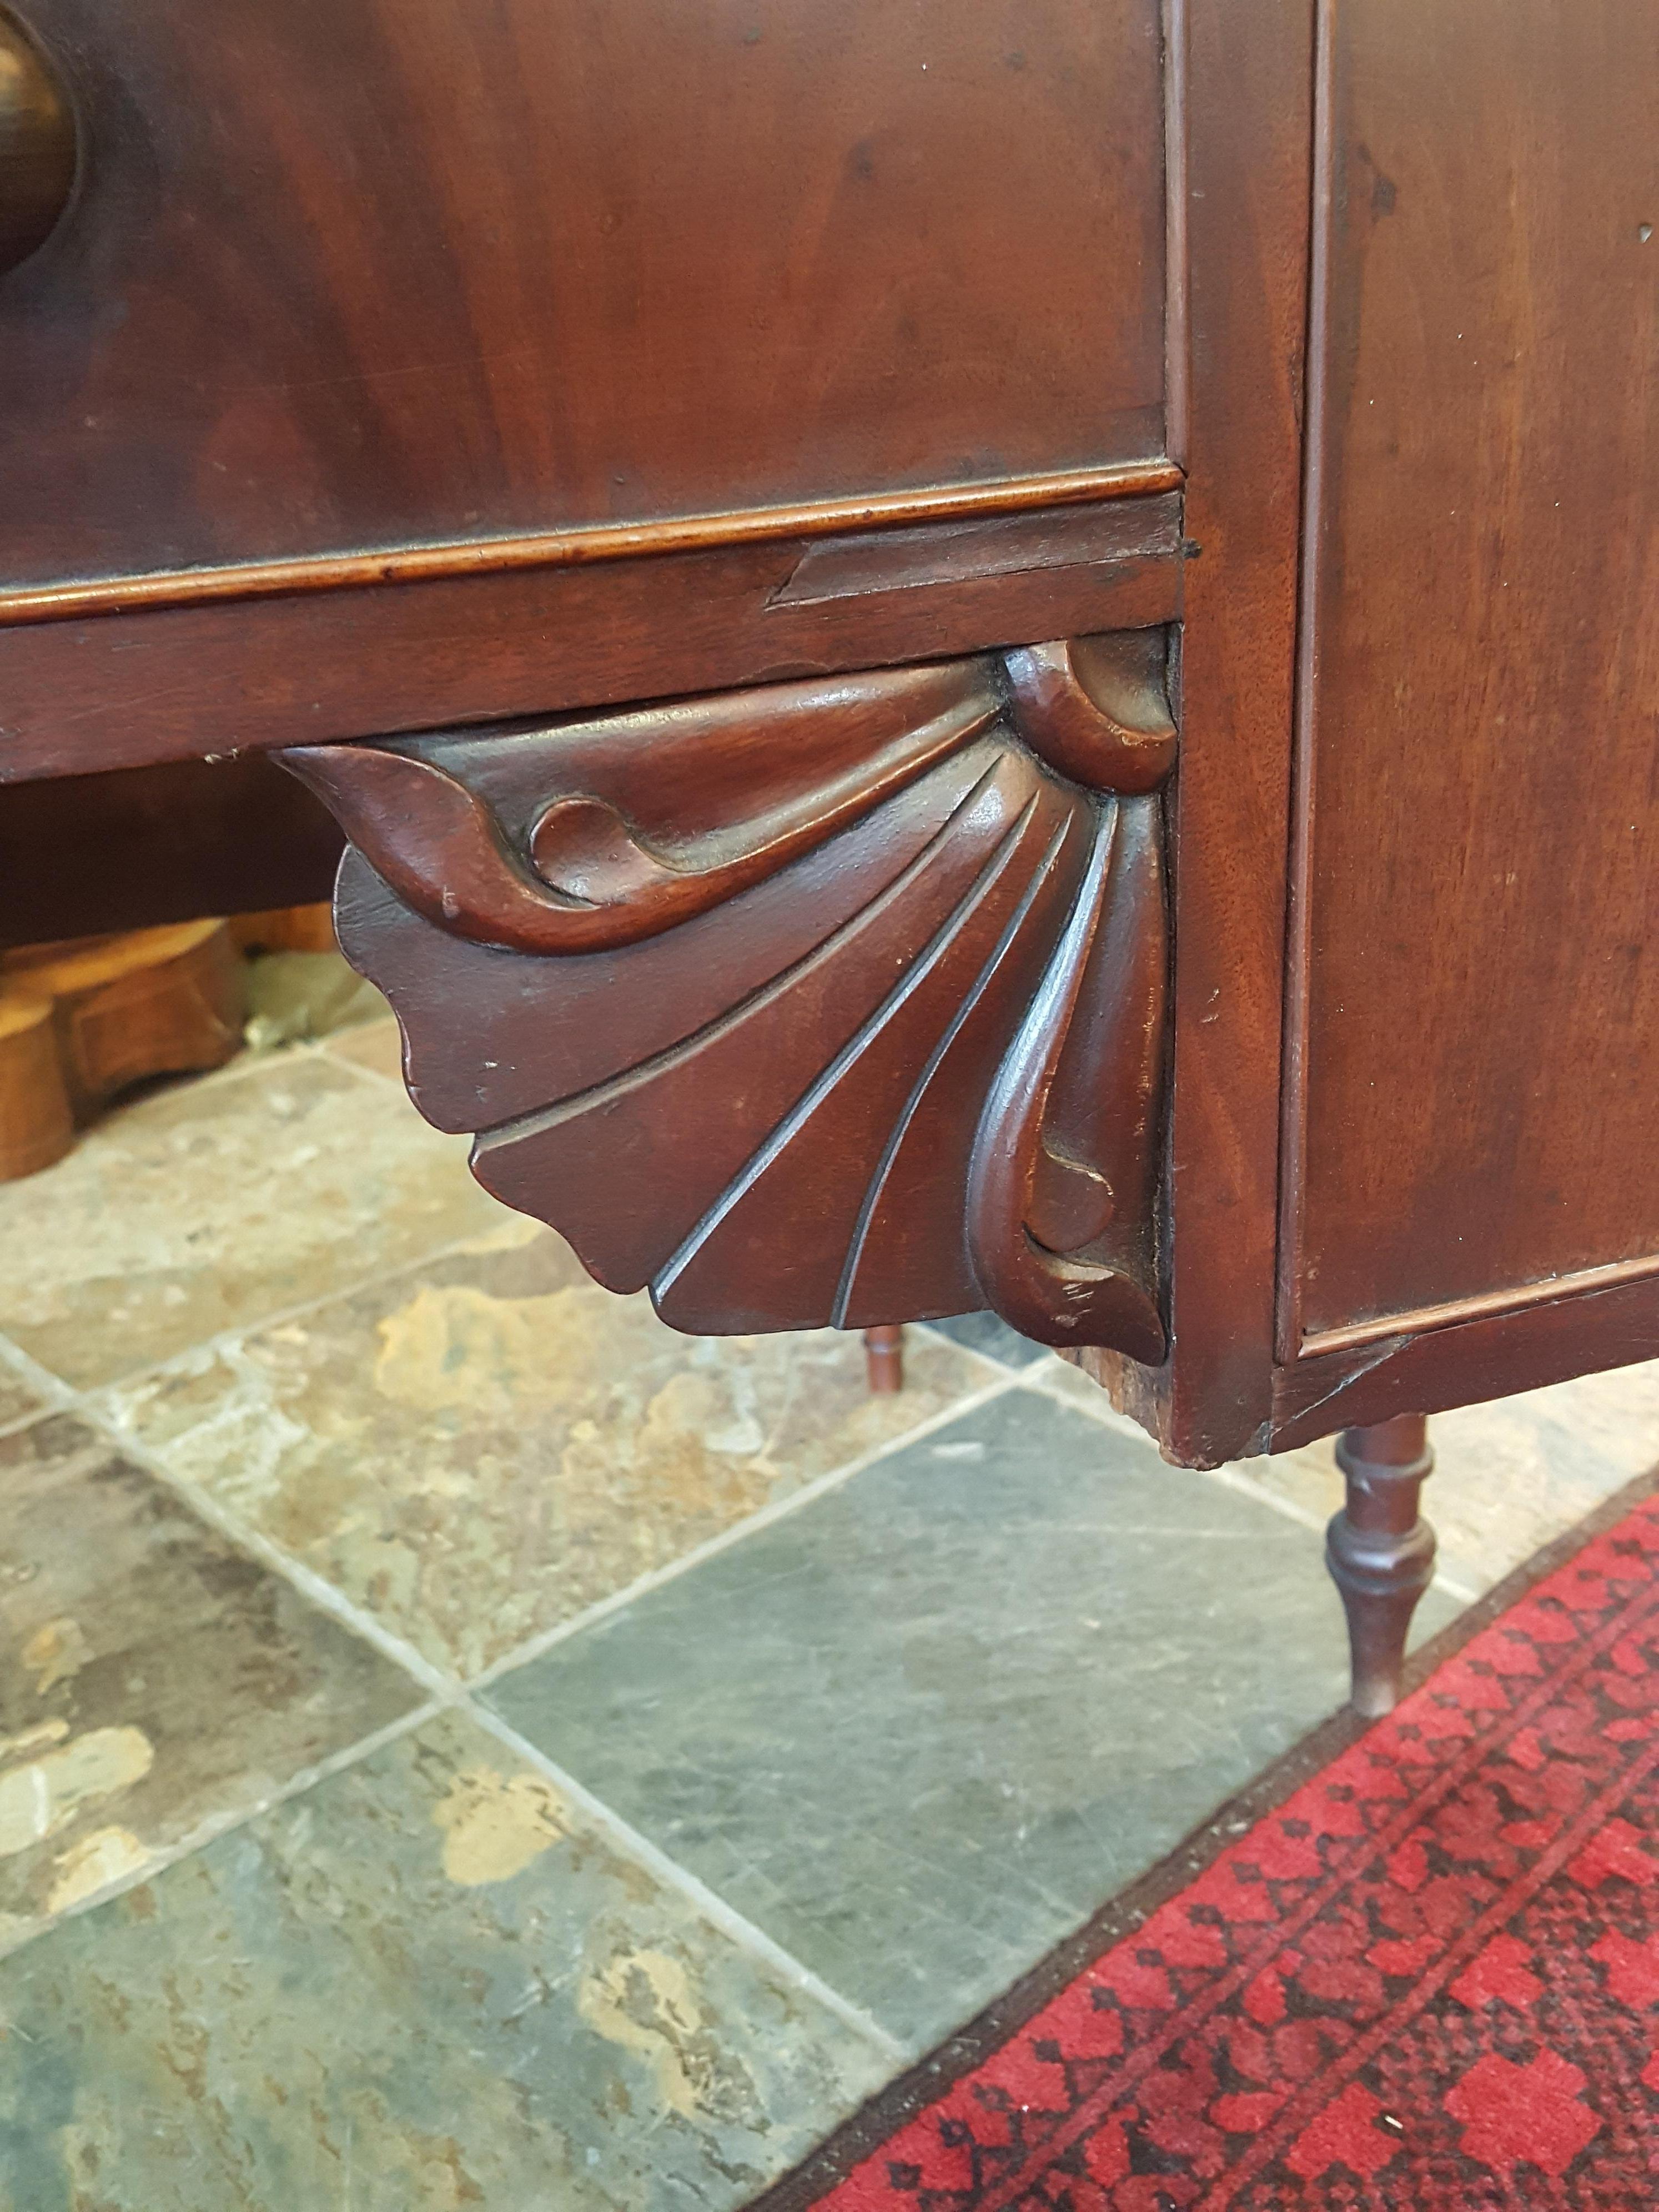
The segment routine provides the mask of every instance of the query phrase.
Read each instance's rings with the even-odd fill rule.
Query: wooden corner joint
[[[1049,643],[951,662],[795,682],[548,726],[295,749],[279,757],[329,804],[352,840],[336,899],[341,944],[398,1012],[415,1101],[438,1127],[475,1133],[474,1171],[493,1194],[561,1231],[599,1280],[618,1291],[647,1287],[665,1321],[693,1332],[874,1325],[992,1307],[1028,1336],[1060,1346],[1106,1346],[1153,1365],[1165,1356],[1157,1242],[1169,930],[1159,790],[1176,744],[1164,675],[1169,635],[1160,628]]]

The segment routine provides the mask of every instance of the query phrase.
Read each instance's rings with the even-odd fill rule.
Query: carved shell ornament
[[[336,894],[341,945],[398,1013],[411,1095],[436,1127],[475,1133],[474,1173],[501,1200],[557,1228],[599,1281],[620,1292],[647,1287],[666,1322],[696,1333],[875,1324],[993,1308],[1028,1336],[1060,1346],[1105,1345],[1154,1364],[1165,1356],[1156,1243],[1168,933],[1159,787],[1176,756],[1162,629],[1113,634],[929,665],[796,682],[553,725],[292,750],[279,757],[331,805],[351,840]]]

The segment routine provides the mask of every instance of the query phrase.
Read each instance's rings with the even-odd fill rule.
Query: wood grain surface
[[[699,1333],[878,1324],[990,1309],[1038,1341],[1103,1344],[1154,1365],[1164,1358],[1158,1218],[1169,960],[1160,786],[1176,758],[1164,630],[1044,643],[1000,655],[773,686],[545,727],[295,750],[282,757],[336,810],[353,842],[337,894],[341,945],[398,1013],[412,1097],[437,1127],[476,1132],[474,1172],[507,1204],[555,1225],[608,1288],[649,1291],[665,1320]]]
[[[1287,1343],[1362,1361],[1357,1339],[1410,1330],[1413,1316],[1577,1271],[1659,1253],[1659,963],[1651,956],[1659,901],[1659,86],[1650,9],[1638,0],[1475,0],[1455,9],[1411,0],[1385,8],[1338,0],[1332,10],[1327,301],[1316,382],[1299,937],[1306,1004],[1294,1006]]]
[[[1079,1358],[1182,1463],[1211,1465],[1262,1447],[1271,1415],[1285,867],[1297,580],[1313,22],[1309,0],[1191,0],[1171,16],[1187,133],[1183,167],[1191,356],[1180,699],[1182,750],[1172,791],[1174,930],[1172,1084],[1166,1188],[1172,1358],[1155,1379],[1107,1353]]]
[[[550,712],[713,690],[787,676],[969,652],[1029,638],[1166,622],[1180,613],[1182,573],[1180,496],[1170,493],[1029,515],[711,548],[599,564],[453,576],[385,586],[0,628],[0,781]]]
[[[487,8],[434,0],[28,0],[28,20],[66,76],[82,121],[87,167],[76,204],[46,246],[0,289],[6,435],[0,454],[4,572],[14,581],[100,575],[685,514],[1085,465],[1162,452],[1164,375],[1163,94],[1157,0],[844,0],[831,9],[794,0],[504,0]]]

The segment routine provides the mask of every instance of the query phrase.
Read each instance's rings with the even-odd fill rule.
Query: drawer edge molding
[[[1188,553],[1182,536],[1182,494],[1173,492],[973,520],[693,550],[670,556],[440,577],[341,592],[319,592],[0,628],[0,783],[264,750],[580,713],[808,677],[974,654],[1034,638],[1091,635],[1179,621]]]
[[[1068,471],[624,524],[574,526],[562,531],[116,576],[0,586],[0,628],[199,604],[349,590],[516,570],[563,567],[977,517],[1006,514],[1178,490],[1185,478],[1176,462],[1160,457]]]

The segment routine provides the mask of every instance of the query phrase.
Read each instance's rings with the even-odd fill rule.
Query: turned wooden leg
[[[884,1395],[899,1392],[902,1386],[902,1328],[899,1325],[871,1327],[864,1331],[868,1387],[872,1393]]]
[[[1352,1668],[1352,1702],[1357,1712],[1371,1718],[1391,1711],[1399,1698],[1407,1635],[1414,1607],[1432,1576],[1436,1547],[1434,1532],[1418,1513],[1421,1484],[1434,1465],[1424,1416],[1401,1415],[1373,1426],[1348,1428],[1339,1437],[1335,1454],[1346,1481],[1346,1505],[1328,1525],[1327,1561],[1343,1599],[1349,1627]]]

